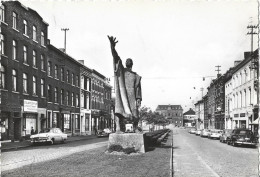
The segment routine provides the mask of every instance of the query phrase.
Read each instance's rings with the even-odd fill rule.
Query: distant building
[[[168,104],[170,105],[158,105],[155,111],[164,116],[168,119],[169,119],[172,124],[176,126],[182,126],[183,124],[183,110],[181,106],[182,105],[172,105]]]
[[[183,126],[188,127],[196,126],[195,125],[195,121],[196,117],[195,112],[191,107],[188,111],[183,114]]]
[[[197,129],[204,129],[204,104],[203,100],[199,100],[196,104],[195,102],[195,115],[196,113],[195,122],[196,122],[195,125]]]

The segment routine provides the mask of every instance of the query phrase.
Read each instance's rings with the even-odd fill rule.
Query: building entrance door
[[[21,119],[19,118],[14,118],[14,138],[15,140],[19,140],[21,136]]]

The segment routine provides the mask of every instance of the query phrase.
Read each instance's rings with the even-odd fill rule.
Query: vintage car
[[[225,143],[226,142],[228,137],[230,137],[230,135],[232,131],[232,129],[224,129],[220,137],[220,142]]]
[[[208,137],[208,135],[210,132],[211,131],[207,129],[203,129],[200,134],[201,137]]]
[[[195,128],[191,128],[189,131],[190,134],[195,134],[196,133],[196,129]]]
[[[198,129],[197,129],[195,133],[197,135],[195,136],[200,136],[202,130]]]
[[[37,134],[31,135],[30,137],[32,144],[41,143],[47,143],[54,144],[55,142],[59,142],[64,143],[67,139],[67,134],[63,133],[60,128],[48,128],[44,129]]]
[[[97,136],[100,137],[108,137],[109,135],[112,131],[110,129],[106,128],[103,130],[98,130],[97,132]]]
[[[230,143],[233,146],[242,145],[246,145],[257,146],[257,137],[255,136],[254,135],[252,131],[248,129],[241,128],[239,129],[234,129],[231,134],[230,138],[227,140],[229,145]]]
[[[211,132],[208,134],[208,138],[211,139],[219,139],[221,135],[222,131],[223,130],[213,129],[209,131]]]

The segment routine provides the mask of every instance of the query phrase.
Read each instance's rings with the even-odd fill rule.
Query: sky
[[[48,23],[48,37],[52,45],[58,48],[64,48],[64,32],[60,28],[70,28],[67,32],[66,53],[77,60],[84,60],[86,66],[96,70],[111,80],[111,86],[113,86],[113,60],[107,35],[112,35],[118,39],[116,49],[123,62],[128,58],[132,58],[134,63],[133,70],[142,76],[142,105],[155,110],[158,105],[181,105],[185,111],[194,106],[193,104],[200,99],[207,93],[207,88],[212,80],[217,76],[216,66],[221,65],[220,73],[224,74],[233,65],[235,60],[243,60],[244,52],[251,50],[251,37],[247,33],[249,24],[258,24],[258,0],[244,1],[235,0],[225,1],[179,1],[175,0],[153,1],[147,0],[137,1],[131,0],[127,1],[103,0],[98,1],[68,0],[53,1],[47,0],[36,1],[20,0],[22,4],[37,11],[44,21]],[[257,47],[258,37],[254,36],[254,51]]]

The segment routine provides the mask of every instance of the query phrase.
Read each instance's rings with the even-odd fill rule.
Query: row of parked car
[[[216,129],[203,129],[201,130],[199,129],[192,128],[188,130],[190,134],[194,134],[198,136],[210,138],[208,139],[217,139],[221,142],[224,143],[228,143],[226,144],[234,146],[243,145],[248,145],[256,147],[258,144],[258,136],[253,134],[253,133],[251,130],[242,128],[234,129],[226,129],[222,130]]]

